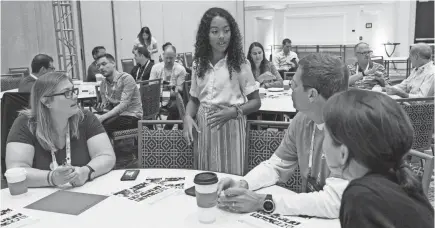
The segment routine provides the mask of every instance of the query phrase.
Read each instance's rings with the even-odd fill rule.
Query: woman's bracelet
[[[58,186],[54,183],[53,176],[53,171],[51,171],[50,174],[50,178],[49,178],[52,185],[53,186]]]
[[[52,180],[52,172],[54,171],[49,171],[49,173],[47,175],[47,181],[49,185],[50,186],[54,186],[54,183],[53,185],[51,178]]]

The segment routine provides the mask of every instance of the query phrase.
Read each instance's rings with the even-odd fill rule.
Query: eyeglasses
[[[361,52],[357,52],[357,54],[364,55],[368,55],[373,53],[373,51],[371,50],[369,51]]]
[[[47,97],[51,97],[56,96],[63,95],[68,99],[72,99],[74,95],[78,95],[79,90],[77,89],[79,88],[73,88],[72,90],[68,90],[64,92],[48,95],[44,96]]]

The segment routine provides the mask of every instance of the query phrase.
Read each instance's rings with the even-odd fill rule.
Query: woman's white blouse
[[[198,98],[201,104],[210,105],[223,105],[227,106],[243,104],[247,102],[247,95],[259,89],[256,83],[249,64],[242,64],[240,73],[233,71],[232,75],[232,79],[230,79],[227,63],[225,58],[220,60],[214,67],[210,63],[210,69],[206,72],[202,78],[198,78],[194,69],[196,63],[192,69],[192,79],[190,93],[191,96]]]

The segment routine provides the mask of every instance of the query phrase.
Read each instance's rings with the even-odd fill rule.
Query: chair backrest
[[[22,79],[24,74],[22,73],[17,73],[15,74],[2,74],[0,78],[1,82],[1,91],[4,91],[18,88],[21,80]]]
[[[380,64],[384,66],[385,65],[384,62],[383,56],[371,56],[371,60],[376,63]]]
[[[288,122],[265,121],[249,120],[247,122],[247,152],[245,164],[247,164],[245,168],[245,174],[262,162],[270,158],[279,146],[285,134],[286,130],[280,131],[258,130],[255,125],[262,125],[272,126],[275,128],[283,129],[287,129],[290,123]],[[302,180],[299,168],[297,168],[289,180],[285,183],[278,183],[282,186],[291,190],[295,192],[302,192]]]
[[[30,71],[28,67],[19,67],[15,68],[9,68],[9,73],[14,74],[18,74],[16,73],[20,74],[20,73],[24,75],[22,76],[26,76],[30,75]]]
[[[419,176],[421,176],[421,179],[423,191],[427,196],[428,194],[429,188],[433,172],[434,166],[434,156],[430,155],[431,151],[429,150],[424,153],[414,150],[412,150],[407,154],[413,157],[417,157],[423,161],[421,166],[417,166],[417,167],[412,164],[411,163],[411,167],[415,173]]]
[[[153,119],[156,117],[160,110],[160,106],[161,86],[161,79],[153,79],[155,80],[139,81],[138,84],[140,84],[140,88],[139,88],[141,96],[143,112],[143,119]]]
[[[398,100],[401,104],[402,108],[405,110],[409,117],[411,122],[414,129],[414,138],[412,148],[416,150],[422,151],[430,148],[433,131],[434,123],[434,103],[423,103],[425,101],[430,101],[430,98],[420,98],[418,99],[402,99]],[[433,102],[433,96],[431,100]]]
[[[142,120],[138,122],[139,138],[138,137],[139,144],[138,148],[139,168],[177,168],[194,169],[194,154],[192,145],[189,146],[183,137],[183,130],[151,130],[145,126],[147,125],[166,124],[181,124],[182,120],[172,121]]]
[[[283,80],[292,80],[294,75],[295,75],[295,72],[284,72],[284,76]]]
[[[193,61],[193,56],[192,52],[186,52],[185,55],[186,61],[186,65],[188,68],[192,67]]]
[[[0,146],[1,154],[2,175],[6,168],[5,164],[6,148],[6,141],[11,127],[15,120],[18,116],[18,111],[22,110],[28,107],[30,98],[30,93],[24,93],[12,92],[14,93],[5,92],[1,100],[1,148]]]
[[[177,56],[178,63],[180,63],[182,65],[184,66],[182,67],[186,67],[186,64],[185,53],[178,53]]]
[[[134,67],[134,60],[132,59],[121,59],[122,68],[123,72],[125,72],[129,74],[130,74],[132,70]]]

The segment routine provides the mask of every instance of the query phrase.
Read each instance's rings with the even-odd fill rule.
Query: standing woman
[[[149,28],[147,27],[143,27],[140,31],[138,35],[133,48],[133,53],[136,46],[146,46],[151,55],[151,59],[156,63],[158,62],[158,45],[156,40],[152,35]]]
[[[283,80],[281,76],[277,70],[276,70],[275,66],[266,59],[263,46],[258,42],[254,42],[250,45],[248,53],[247,58],[250,62],[252,71],[255,78],[260,84],[261,87],[266,88],[283,88]]]
[[[236,21],[226,10],[219,8],[211,8],[206,11],[201,20],[196,37],[195,56],[192,74],[191,97],[187,105],[184,121],[184,136],[189,143],[193,141],[193,127],[198,132],[197,155],[196,159],[197,169],[214,171],[242,175],[244,166],[246,115],[257,111],[261,105],[257,86],[249,65],[244,56],[241,35]],[[198,123],[194,121],[195,116]]]

